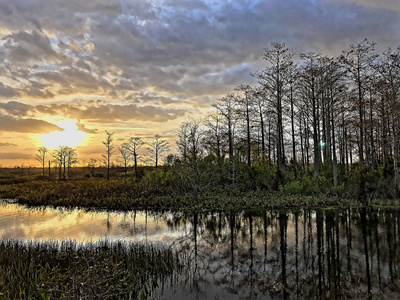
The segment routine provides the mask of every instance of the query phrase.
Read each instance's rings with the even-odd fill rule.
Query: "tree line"
[[[376,43],[364,39],[360,44],[351,45],[335,58],[313,52],[300,54],[300,59],[295,61],[294,53],[282,43],[272,43],[271,47],[264,49],[263,58],[266,64],[265,68],[251,73],[258,83],[254,86],[240,85],[213,104],[214,111],[207,116],[203,122],[190,121],[182,124],[179,130],[177,143],[181,159],[186,162],[190,156],[194,179],[198,177],[197,165],[200,158],[214,157],[228,165],[229,173],[224,177],[229,177],[232,183],[238,179],[237,164],[245,164],[250,167],[258,165],[260,161],[276,167],[276,178],[281,179],[287,176],[301,177],[305,174],[311,174],[318,179],[322,170],[327,170],[331,175],[332,184],[336,187],[352,173],[351,169],[356,166],[366,172],[377,170],[385,177],[393,178],[393,184],[398,194],[400,184],[398,172],[399,150],[399,129],[400,47],[393,49],[389,48],[380,55],[375,53]]]
[[[140,156],[139,153],[139,149],[146,144],[140,137],[131,137],[117,148],[114,142],[114,132],[105,131],[106,136],[102,143],[105,147],[105,151],[102,155],[102,159],[99,160],[91,158],[87,164],[92,173],[98,162],[107,168],[107,179],[110,179],[110,169],[113,164],[112,158],[116,155],[119,162],[124,169],[125,175],[126,177],[129,165],[133,162],[134,164],[135,176],[138,177],[138,172],[137,167]],[[60,146],[53,150],[43,147],[39,147],[35,159],[42,165],[43,176],[45,176],[46,168],[48,168],[48,175],[50,178],[51,170],[51,164],[58,168],[58,179],[63,180],[70,176],[70,170],[73,165],[79,162],[76,149],[66,146]],[[162,139],[159,135],[155,135],[153,141],[147,144],[147,152],[149,155],[149,159],[153,162],[155,167],[157,168],[162,154],[170,150],[168,141]]]

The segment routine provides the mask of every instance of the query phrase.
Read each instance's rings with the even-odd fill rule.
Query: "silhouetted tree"
[[[392,125],[392,135],[393,155],[394,177],[395,186],[398,194],[400,190],[400,184],[398,170],[398,159],[399,151],[398,138],[399,134],[398,132],[399,124],[398,120],[399,116],[398,98],[400,87],[400,45],[396,50],[388,49],[384,52],[382,56],[375,65],[375,69],[378,71],[383,83],[383,88],[386,89],[389,100],[390,114]]]
[[[202,152],[202,147],[201,143],[204,132],[200,120],[195,120],[191,119],[191,120],[185,122],[180,126],[185,128],[184,131],[187,135],[187,141],[186,148],[178,148],[181,150],[187,149],[186,150],[188,154],[188,159],[191,172],[190,180],[193,194],[193,198],[194,202],[198,202],[198,195],[200,188],[199,162]],[[180,155],[183,155],[182,151]]]
[[[284,137],[283,114],[283,104],[288,95],[291,76],[294,65],[292,59],[294,55],[283,43],[272,43],[270,49],[266,48],[263,57],[268,63],[267,68],[252,75],[258,78],[260,83],[268,94],[269,95],[275,109],[276,121],[276,138],[278,169],[281,174],[285,174],[285,160]]]
[[[45,168],[46,156],[48,152],[48,149],[45,147],[39,147],[38,150],[38,154],[36,154],[35,159],[42,165],[43,175],[44,177],[45,175]]]
[[[114,132],[112,133],[105,131],[106,135],[106,139],[103,141],[102,142],[106,147],[106,154],[102,154],[103,160],[104,165],[107,167],[107,180],[109,180],[110,176],[110,170],[111,162],[111,158],[114,152],[114,147],[113,138]]]
[[[135,177],[138,178],[137,162],[139,156],[138,151],[144,144],[140,137],[131,137],[123,146],[127,151],[133,155],[134,161]]]
[[[70,170],[73,165],[79,162],[77,153],[76,149],[69,147],[67,147],[66,150],[66,162],[68,169],[68,177],[70,177]]]
[[[150,143],[149,144],[149,148],[148,146],[147,151],[153,156],[152,160],[154,161],[156,169],[158,166],[158,162],[161,155],[161,154],[170,150],[168,141],[166,140],[160,139],[160,137],[159,135],[155,135],[154,140]]]
[[[359,128],[359,160],[360,164],[364,164],[364,126],[365,95],[368,90],[370,85],[371,67],[377,55],[373,53],[376,43],[370,42],[366,39],[357,45],[351,45],[348,49],[344,50],[342,55],[340,56],[340,60],[346,69],[348,77],[354,85],[356,92],[356,107],[358,108],[359,120],[358,126]]]
[[[127,177],[127,170],[129,163],[131,160],[131,154],[127,149],[126,147],[126,143],[125,143],[120,147],[118,149],[120,154],[119,155],[120,160],[124,169],[125,177]]]

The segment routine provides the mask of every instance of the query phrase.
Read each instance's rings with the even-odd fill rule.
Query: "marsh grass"
[[[59,242],[53,241],[39,242],[35,241],[0,240],[0,299],[143,299],[152,298],[152,292],[161,282],[166,281],[173,271],[180,267],[179,259],[172,250],[155,245],[134,244],[129,242],[102,240],[98,242],[80,243],[69,240]]]
[[[74,180],[62,182],[54,181],[34,181],[18,184],[0,186],[0,198],[18,199],[18,203],[32,206],[51,205],[57,207],[67,207],[96,208],[116,210],[147,209],[167,209],[197,211],[212,210],[229,210],[234,209],[292,207],[323,207],[335,205],[346,206],[357,204],[360,202],[329,195],[321,194],[312,196],[287,194],[277,191],[269,191],[259,190],[239,192],[234,195],[219,190],[200,194],[198,202],[194,202],[191,192],[179,192],[172,187],[150,188],[142,182],[136,182],[128,180],[114,179],[108,181],[103,179],[90,179],[88,180]]]

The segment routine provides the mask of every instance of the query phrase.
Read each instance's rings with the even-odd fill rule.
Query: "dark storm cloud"
[[[55,125],[42,120],[32,119],[33,118],[21,119],[12,117],[0,114],[0,131],[16,132],[29,133],[47,133],[57,131],[62,131],[63,129]]]
[[[91,1],[35,0],[14,0],[0,4],[0,27],[10,32],[2,37],[0,57],[12,78],[19,83],[20,90],[10,86],[0,86],[0,96],[13,97],[24,95],[39,98],[51,98],[59,94],[66,95],[82,93],[89,94],[102,94],[119,99],[129,99],[133,92],[142,92],[149,88],[162,94],[169,93],[175,101],[191,101],[196,105],[196,100],[209,95],[223,94],[242,83],[251,83],[250,70],[264,67],[261,57],[263,49],[275,41],[283,41],[296,53],[312,51],[335,55],[352,43],[357,43],[365,37],[382,44],[382,48],[397,46],[398,41],[392,39],[400,35],[398,2],[394,0],[379,1],[367,0],[269,0],[263,1],[171,0],[159,1],[125,0],[115,1],[95,0]],[[169,101],[153,97],[154,103],[165,104]]]

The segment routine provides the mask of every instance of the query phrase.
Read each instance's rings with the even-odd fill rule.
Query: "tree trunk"
[[[137,155],[138,154],[134,153],[134,161],[135,175],[136,180],[138,177],[137,162]]]
[[[295,177],[296,179],[297,177],[297,167],[296,150],[295,139],[294,120],[294,107],[293,92],[293,88],[291,83],[290,90],[290,94],[291,112],[291,122],[292,140],[292,157],[294,167]]]

